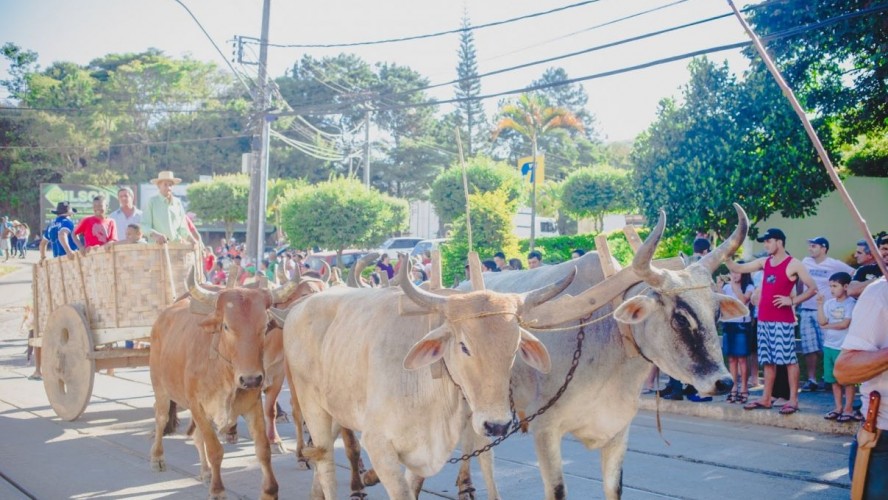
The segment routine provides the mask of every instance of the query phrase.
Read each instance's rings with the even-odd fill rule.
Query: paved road
[[[205,498],[208,490],[197,479],[197,455],[190,441],[180,434],[166,438],[168,472],[152,473],[148,459],[153,422],[152,397],[147,368],[118,369],[115,376],[97,374],[92,401],[83,415],[75,422],[60,421],[48,406],[42,383],[25,379],[32,370],[24,360],[25,338],[17,332],[21,306],[30,298],[29,269],[0,278],[0,499],[116,498],[139,499],[168,498]],[[839,499],[849,496],[846,456],[850,437],[663,413],[663,436],[658,435],[654,412],[641,412],[633,423],[624,474],[624,499],[798,498]],[[542,489],[531,437],[515,436],[496,448],[496,479],[503,499],[542,499]],[[569,437],[563,443],[564,469],[570,499],[602,498],[598,456]],[[252,444],[241,425],[241,442],[227,446],[222,475],[231,498],[257,498],[261,476],[253,457]],[[281,498],[307,499],[312,472],[297,470],[293,454],[277,454],[272,463],[281,488]],[[426,497],[455,498],[456,465],[448,465],[439,475],[425,482]],[[294,425],[282,424],[280,430],[287,446],[293,446]],[[340,498],[347,498],[347,469],[338,470]],[[487,494],[476,466],[472,467],[482,499]],[[387,498],[379,485],[368,490],[371,499]],[[338,463],[345,464],[344,454],[337,449]]]

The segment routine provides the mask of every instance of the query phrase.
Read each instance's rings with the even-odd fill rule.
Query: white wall
[[[432,239],[437,238],[440,225],[440,221],[432,205],[429,201],[414,201],[410,203],[409,236],[420,237],[426,239]]]

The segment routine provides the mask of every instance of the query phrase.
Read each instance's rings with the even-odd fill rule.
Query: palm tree
[[[504,130],[510,129],[531,140],[533,163],[534,167],[531,174],[532,183],[531,198],[531,233],[529,245],[531,251],[535,249],[536,189],[537,182],[536,175],[537,151],[538,138],[547,135],[558,128],[573,128],[582,132],[583,128],[582,121],[572,112],[564,108],[550,106],[545,96],[537,93],[526,93],[520,95],[516,102],[506,104],[500,108],[498,114],[500,118],[495,127],[492,138],[494,142]]]

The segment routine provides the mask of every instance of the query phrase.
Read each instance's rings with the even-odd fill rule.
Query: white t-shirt
[[[846,297],[844,301],[840,302],[834,298],[827,300],[823,305],[823,311],[830,324],[838,323],[846,319],[851,319],[856,300],[850,297]],[[823,329],[823,346],[839,350],[848,332],[848,328],[840,330],[832,329]]]
[[[829,277],[834,274],[840,272],[845,272],[853,276],[854,270],[852,267],[836,259],[828,257],[822,262],[818,264],[812,257],[805,257],[802,262],[817,285],[818,292],[826,297],[830,297],[829,284]],[[801,309],[809,309],[814,311],[818,308],[815,295],[804,302],[800,306]]]
[[[888,283],[883,277],[866,288],[859,298],[854,308],[851,325],[842,346],[842,350],[875,351],[888,348]],[[888,431],[888,370],[861,384],[861,396],[863,403],[862,412],[866,415],[868,408],[868,401],[870,392],[875,390],[886,396],[882,398],[878,414],[877,428]]]
[[[116,233],[117,241],[122,241],[126,239],[126,230],[129,224],[134,224],[141,225],[142,213],[141,209],[135,208],[131,217],[127,217],[120,208],[110,213],[109,217],[114,220],[117,229]]]

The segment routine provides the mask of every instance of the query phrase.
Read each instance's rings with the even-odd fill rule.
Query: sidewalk
[[[825,391],[807,392],[799,392],[799,411],[791,415],[781,415],[779,411],[780,407],[776,405],[769,409],[744,410],[743,404],[725,402],[727,396],[713,396],[713,401],[709,402],[675,401],[658,398],[652,394],[641,396],[640,409],[656,412],[659,404],[659,412],[701,417],[747,424],[766,425],[784,428],[831,434],[852,435],[859,429],[859,422],[839,423],[822,418],[835,407],[831,389],[828,385]],[[755,401],[761,397],[763,388],[750,390],[749,401]],[[665,376],[661,380],[661,387],[665,386]]]
[[[641,410],[677,414],[750,424],[766,425],[784,428],[831,434],[852,435],[860,425],[856,422],[841,423],[825,420],[822,416],[834,408],[832,393],[828,387],[827,391],[805,392],[799,394],[800,411],[792,415],[779,415],[777,406],[770,410],[744,410],[742,404],[733,404],[725,402],[726,396],[715,396],[711,402],[674,401],[657,398],[653,395],[641,395],[640,406]],[[20,268],[0,278],[0,342],[25,338],[26,334],[19,331],[22,315],[22,307],[32,301],[31,288],[32,267],[40,255],[35,251],[29,251],[26,260],[12,259],[5,264]],[[761,396],[762,388],[750,391],[749,401],[752,401]],[[661,374],[660,387],[665,387],[666,377]],[[20,362],[24,366],[24,355]]]

